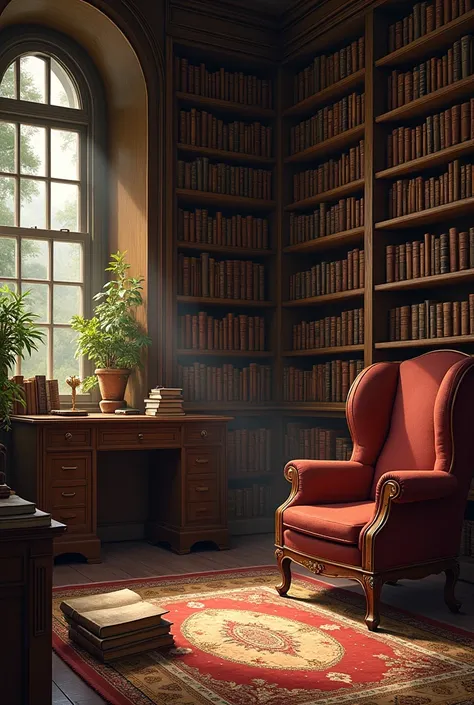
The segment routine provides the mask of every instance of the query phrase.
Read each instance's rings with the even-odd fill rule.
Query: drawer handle
[[[209,461],[209,459],[207,458],[196,458],[195,461],[198,464],[207,464]]]
[[[66,471],[74,471],[78,469],[78,467],[76,466],[61,466],[61,470]]]
[[[76,496],[76,492],[62,492],[61,495],[66,498],[71,498]]]
[[[77,517],[77,514],[73,514],[69,513],[70,514],[62,514],[60,515],[60,519],[63,520],[73,519]]]
[[[138,440],[143,440],[144,436],[143,433],[139,433],[137,434]]]
[[[204,429],[202,430],[201,430],[200,434],[202,438],[207,438],[208,436],[208,431]]]
[[[72,440],[72,433],[68,432],[65,435],[65,440],[68,441]]]
[[[207,486],[199,486],[201,487],[196,487],[195,490],[197,492],[209,492],[209,487]]]

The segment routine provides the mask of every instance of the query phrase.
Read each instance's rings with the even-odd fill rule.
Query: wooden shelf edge
[[[375,343],[375,349],[393,349],[402,348],[425,347],[455,344],[470,344],[474,343],[474,334],[469,335],[459,336],[453,336],[438,338],[423,339],[402,341],[387,341]]]
[[[188,250],[205,251],[227,254],[238,254],[240,258],[243,256],[268,257],[273,256],[277,253],[273,250],[267,249],[258,249],[235,246],[217,245],[200,242],[177,241],[177,248],[183,250]]]
[[[350,195],[364,189],[365,183],[365,179],[360,179],[324,192],[322,193],[290,204],[285,207],[285,211],[294,211],[303,210],[312,206],[317,205],[326,201],[336,200],[342,197]]]
[[[312,349],[308,350],[286,351],[282,353],[282,357],[301,357],[320,356],[336,354],[358,352],[364,352],[364,344],[358,344],[356,345],[338,346]]]
[[[289,412],[294,411],[316,413],[345,413],[346,406],[345,402],[287,402],[279,406],[279,411]]]
[[[183,357],[232,357],[253,358],[251,357],[260,358],[269,358],[274,357],[275,353],[266,351],[246,351],[214,350],[176,349],[176,355]]]
[[[291,106],[283,111],[283,117],[295,117],[333,100],[339,96],[343,96],[347,91],[360,85],[365,81],[365,67],[339,81]]]
[[[195,105],[212,107],[230,112],[245,114],[263,118],[272,119],[276,117],[276,112],[272,109],[252,105],[242,104],[226,100],[218,99],[185,92],[176,92],[176,97],[178,101],[185,102]]]
[[[358,241],[364,237],[364,226],[353,229],[318,238],[293,245],[286,246],[283,250],[283,254],[295,254],[299,253],[303,254],[320,249],[328,249]]]
[[[462,199],[446,204],[407,215],[398,217],[375,223],[375,229],[391,229],[406,228],[418,225],[422,225],[433,221],[442,220],[444,216],[462,215],[464,211],[471,211],[474,204],[474,197]]]
[[[327,303],[334,301],[342,301],[347,299],[360,297],[364,295],[364,291],[363,287],[358,289],[341,292],[302,299],[298,299],[293,301],[284,301],[282,304],[283,307],[289,307],[308,306]]]
[[[422,288],[429,288],[432,286],[458,284],[464,281],[468,282],[474,279],[474,269],[469,269],[437,275],[431,275],[427,277],[422,277],[394,282],[379,284],[374,286],[375,291],[387,291],[408,290]]]
[[[363,137],[366,125],[362,124],[341,133],[324,141],[318,143],[306,149],[284,158],[284,164],[304,162],[325,154],[338,151],[357,139]]]
[[[269,210],[273,210],[277,203],[273,200],[258,199],[249,197],[224,194],[219,194],[207,191],[201,191],[197,190],[176,188],[176,194],[178,201],[189,202],[206,202],[215,205],[234,207],[242,206],[250,209]]]
[[[422,56],[431,49],[438,50],[440,41],[447,42],[451,41],[451,33],[455,37],[459,33],[474,27],[474,10],[472,10],[413,41],[409,44],[382,57],[375,62],[376,67],[388,67],[395,66],[413,61]]]
[[[178,143],[177,147],[178,151],[190,154],[206,156],[243,162],[254,163],[260,163],[269,166],[273,166],[276,160],[273,158],[254,155],[240,152],[204,147],[190,145],[182,143]]]
[[[254,307],[270,308],[275,307],[276,303],[268,301],[251,301],[239,299],[218,298],[185,296],[186,295],[178,295],[176,298],[178,303],[201,304],[229,306],[249,307],[256,308]]]
[[[474,138],[450,147],[416,159],[405,162],[399,165],[382,170],[376,173],[376,179],[387,179],[396,178],[402,175],[412,173],[431,167],[446,163],[474,151]]]

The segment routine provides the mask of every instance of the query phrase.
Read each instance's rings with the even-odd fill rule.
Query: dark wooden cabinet
[[[149,540],[168,543],[175,552],[186,554],[197,541],[211,541],[220,548],[228,548],[227,509],[226,430],[228,418],[215,416],[189,416],[160,418],[143,416],[121,417],[91,413],[88,417],[72,418],[41,416],[19,416],[14,418],[10,442],[11,482],[19,494],[34,499],[43,509],[52,513],[53,518],[67,525],[67,532],[54,542],[54,554],[77,553],[84,555],[90,562],[100,562],[100,540],[97,535],[97,476],[101,469],[101,454],[108,451],[149,451],[149,485],[146,535]],[[133,470],[128,481],[133,484]]]
[[[52,585],[53,539],[61,535],[65,527],[53,521],[51,527],[13,530],[1,530],[0,535],[0,670],[1,679],[0,701],[6,705],[47,705],[52,700]]]

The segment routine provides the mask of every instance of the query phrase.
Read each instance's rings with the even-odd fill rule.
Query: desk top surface
[[[164,422],[168,423],[215,422],[227,422],[234,419],[230,416],[208,415],[198,415],[194,414],[158,416],[134,415],[124,415],[93,413],[89,413],[88,416],[66,416],[44,415],[16,415],[11,417],[14,423],[43,424],[84,424],[109,423],[118,424],[145,423],[156,424]]]

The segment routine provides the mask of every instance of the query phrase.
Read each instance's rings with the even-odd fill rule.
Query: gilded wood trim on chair
[[[399,483],[393,480],[388,480],[383,486],[381,492],[381,498],[374,518],[370,524],[363,538],[362,549],[362,569],[369,571],[374,571],[374,566],[375,538],[387,523],[390,513],[391,504],[392,500],[399,496],[401,492],[401,487]]]
[[[285,502],[277,508],[275,515],[275,546],[280,548],[283,544],[283,512],[293,501],[299,489],[299,477],[297,468],[293,465],[289,465],[285,467],[284,472],[285,479],[292,484],[289,496]]]

